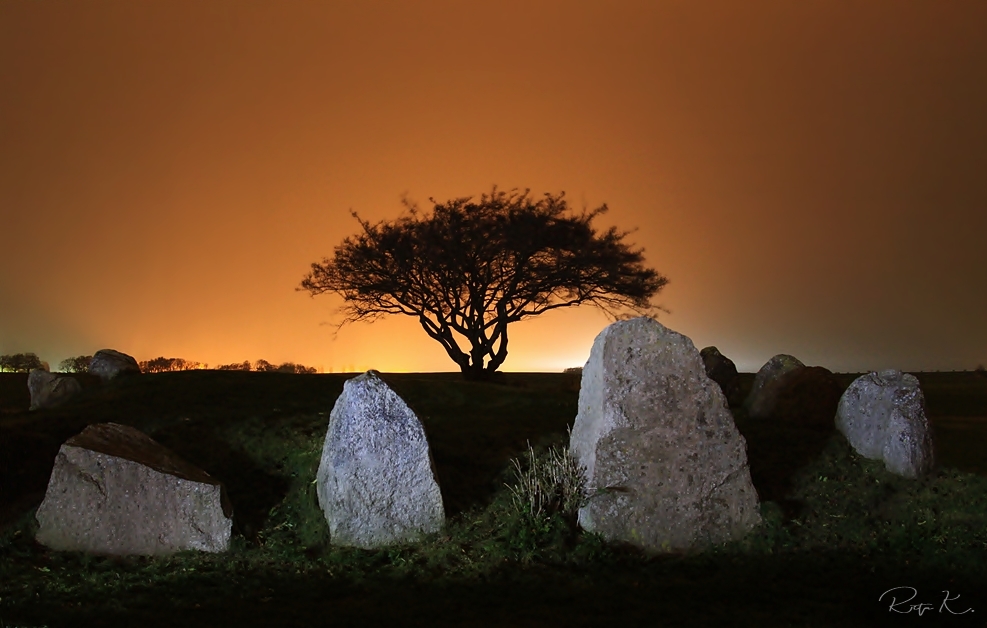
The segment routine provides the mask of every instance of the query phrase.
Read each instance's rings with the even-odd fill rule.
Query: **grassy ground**
[[[65,408],[27,413],[26,375],[0,375],[0,626],[346,625],[585,626],[617,624],[654,626],[757,625],[763,626],[984,625],[987,618],[987,379],[971,373],[920,375],[939,444],[940,469],[927,478],[912,482],[886,473],[881,464],[858,458],[838,435],[748,419],[740,408],[733,411],[747,442],[752,473],[766,523],[743,540],[699,554],[650,556],[579,531],[565,514],[535,518],[517,511],[505,483],[513,482],[511,459],[523,455],[529,440],[536,450],[562,443],[576,413],[578,379],[558,374],[508,374],[500,384],[466,383],[456,374],[392,374],[383,376],[421,416],[431,444],[449,519],[445,529],[418,544],[371,551],[332,547],[312,486],[330,410],[347,376],[203,371],[147,375],[102,386],[86,379],[84,395]],[[233,547],[223,555],[184,553],[163,559],[98,557],[51,551],[34,543],[34,510],[41,501],[58,445],[89,423],[106,421],[131,424],[224,481],[235,507]],[[921,616],[890,613],[880,594],[895,586],[915,586],[919,601],[934,605]],[[939,612],[944,589],[961,596],[949,608],[974,612],[956,616]]]

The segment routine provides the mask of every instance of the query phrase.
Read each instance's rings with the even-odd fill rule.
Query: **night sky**
[[[451,371],[457,368],[411,317],[334,328],[341,299],[295,291],[310,266],[359,229],[350,209],[373,222],[399,217],[402,193],[422,204],[502,189],[530,188],[533,196],[564,191],[575,210],[609,204],[597,227],[638,228],[627,240],[645,249],[646,263],[671,280],[654,301],[671,311],[658,319],[702,346],[714,345],[750,372],[779,352],[838,371],[972,369],[987,358],[987,2],[835,1],[408,2],[100,1],[74,2],[2,0],[0,18],[0,353],[35,352],[50,363],[111,347],[143,360],[162,355],[206,362],[291,361],[327,370]],[[555,371],[584,364],[594,338],[609,321],[598,309],[561,310],[512,325],[507,371]]]

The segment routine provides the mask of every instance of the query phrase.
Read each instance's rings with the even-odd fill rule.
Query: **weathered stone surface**
[[[445,518],[441,493],[435,478],[434,467],[423,426],[412,410],[373,370],[345,382],[343,391],[332,410],[317,477],[317,497],[330,528],[332,544],[371,548],[414,540],[422,534],[440,531]]]
[[[54,549],[116,555],[161,555],[189,549],[217,552],[228,549],[232,526],[232,508],[227,500],[221,483],[134,428],[113,423],[91,424],[81,433],[67,440],[57,454],[45,498],[35,514],[40,525],[36,541]]]
[[[627,542],[655,551],[694,549],[739,538],[760,522],[758,498],[750,478],[745,442],[736,427],[719,386],[707,377],[701,356],[689,338],[666,328],[652,318],[643,317],[611,324],[597,336],[582,375],[578,411],[570,440],[570,451],[586,469],[589,488],[595,494],[579,512],[579,525],[608,539]]]
[[[785,354],[780,354],[773,357],[763,365],[756,375],[751,391],[744,403],[750,417],[765,418],[771,416],[782,382],[782,376],[795,370],[806,367],[803,363],[793,356]]]
[[[934,464],[934,445],[924,407],[924,397],[917,377],[895,370],[887,370],[863,375],[854,381],[840,399],[837,412],[836,425],[859,454],[869,459],[884,460],[887,470],[904,477],[916,478],[930,470]]]
[[[132,356],[110,349],[103,349],[95,353],[89,367],[89,373],[99,376],[102,380],[106,381],[125,374],[140,374],[141,372],[138,362]]]
[[[27,383],[31,399],[30,410],[55,407],[67,401],[81,391],[81,386],[77,380],[68,376],[61,376],[53,374],[44,369],[32,369],[29,374]]]
[[[844,389],[837,377],[830,371],[822,367],[814,367],[797,368],[782,375],[776,381],[777,391],[775,401],[771,410],[770,418],[792,424],[811,428],[830,430],[835,429],[835,420],[837,408]]]
[[[704,365],[707,376],[719,385],[727,398],[728,404],[732,406],[741,402],[737,368],[732,360],[723,355],[716,346],[708,346],[699,352]]]

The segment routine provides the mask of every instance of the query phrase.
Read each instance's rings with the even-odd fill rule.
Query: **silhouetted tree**
[[[256,361],[252,368],[250,362],[236,363],[218,366],[218,370],[233,370],[267,372],[276,372],[302,374],[313,374],[317,372],[317,369],[298,364],[291,362],[286,362],[279,365],[275,365],[265,360],[261,359]]]
[[[23,372],[28,372],[33,369],[45,368],[46,366],[35,353],[20,353],[18,354],[6,355],[0,356],[0,371]]]
[[[66,372],[83,373],[87,372],[93,356],[89,355],[84,355],[65,359],[60,364],[60,370]]]
[[[258,359],[254,364],[254,370],[260,372],[273,372],[277,370],[276,366],[263,359]]]
[[[151,373],[204,369],[208,366],[203,363],[192,361],[188,361],[181,358],[171,358],[159,357],[151,360],[138,362],[142,372]]]
[[[217,370],[226,370],[251,371],[251,365],[249,361],[245,361],[241,363],[235,363],[217,366]]]
[[[414,203],[402,199],[410,214],[394,221],[371,224],[352,212],[364,232],[346,239],[336,248],[334,257],[314,264],[299,288],[315,295],[333,291],[345,298],[343,323],[376,319],[389,313],[415,316],[427,334],[440,343],[467,379],[488,379],[507,358],[508,324],[554,309],[585,304],[596,305],[616,320],[615,310],[628,308],[642,315],[653,309],[649,301],[668,281],[653,269],[643,267],[643,250],[633,250],[621,240],[630,232],[617,232],[614,227],[599,235],[589,223],[607,210],[607,205],[570,217],[563,193],[533,202],[525,193],[497,191],[496,187],[474,204],[469,196],[440,204],[430,198],[435,208],[430,216],[423,215]],[[467,350],[461,348],[455,336],[466,338]]]
[[[173,362],[173,358],[166,358],[162,356],[151,360],[141,361],[138,363],[140,368],[143,373],[155,373],[164,372],[170,370]]]
[[[286,362],[276,367],[276,371],[280,372],[298,374],[313,374],[318,371],[313,367],[307,367],[303,365],[290,362]]]

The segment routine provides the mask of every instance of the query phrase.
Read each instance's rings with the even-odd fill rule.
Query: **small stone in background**
[[[790,424],[824,430],[835,430],[835,421],[838,404],[844,391],[839,379],[830,371],[822,367],[814,366],[793,370],[781,376],[777,381],[777,392],[770,418]]]
[[[803,363],[793,356],[785,354],[779,354],[774,356],[763,365],[756,375],[753,386],[744,404],[749,416],[755,418],[765,418],[770,416],[778,397],[780,378],[786,374],[805,367]]]
[[[725,356],[714,345],[701,349],[700,354],[708,377],[717,383],[726,396],[730,407],[741,404],[738,372],[734,362]]]
[[[60,376],[43,369],[33,369],[29,374],[27,383],[30,394],[30,410],[49,408],[55,407],[64,403],[81,392],[81,386],[77,380],[69,376]]]
[[[89,373],[97,376],[105,382],[125,374],[140,374],[141,372],[138,362],[132,356],[110,349],[103,349],[95,353],[90,363]]]

